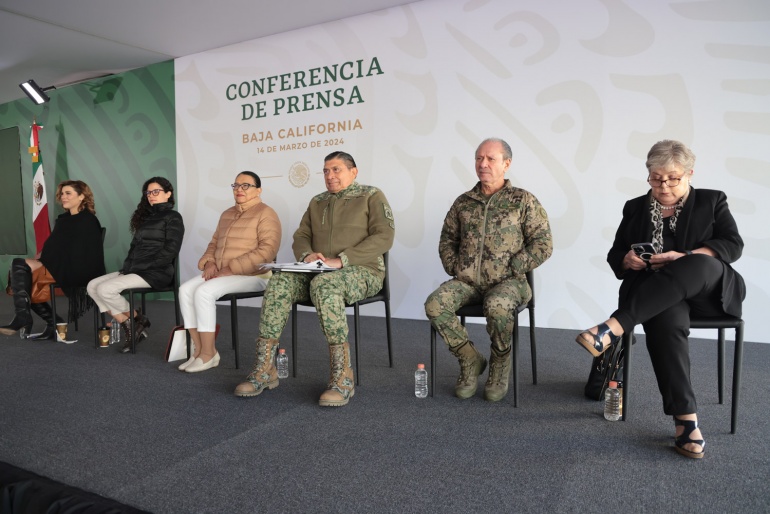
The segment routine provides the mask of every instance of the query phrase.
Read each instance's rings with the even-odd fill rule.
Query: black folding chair
[[[239,344],[237,301],[243,299],[263,297],[264,295],[264,290],[260,291],[248,292],[229,293],[222,296],[216,301],[229,301],[230,303],[232,342],[232,346],[235,352],[235,365],[236,369],[239,369],[239,352],[240,354]]]
[[[691,318],[690,329],[718,329],[718,392],[719,404],[723,404],[725,369],[725,329],[735,329],[735,343],[733,365],[732,400],[731,413],[731,433],[735,435],[737,427],[740,386],[742,367],[744,323],[742,319],[730,316],[699,318]],[[623,334],[622,341],[625,357],[623,383],[623,410],[622,419],[626,422],[629,409],[629,396],[631,369],[632,330]]]
[[[360,319],[359,310],[360,306],[376,302],[384,302],[387,336],[389,367],[393,368],[391,329],[391,318],[390,299],[389,278],[388,251],[383,256],[386,270],[382,289],[376,294],[372,296],[350,304],[345,305],[354,309],[354,330],[355,378],[356,385],[360,384],[359,357],[360,325]],[[298,331],[297,324],[298,305],[314,307],[311,301],[305,302],[297,302],[292,305],[292,358],[293,376],[296,377],[297,367],[297,335]]]
[[[535,331],[535,292],[533,271],[526,272],[526,278],[532,292],[532,296],[529,302],[518,306],[514,315],[514,327],[512,335],[512,366],[514,407],[518,407],[518,361],[519,329],[518,316],[523,310],[528,309],[529,313],[530,345],[532,366],[533,384],[537,384],[536,338]],[[430,396],[433,396],[436,385],[437,364],[436,353],[436,346],[437,332],[431,323],[431,381]],[[466,317],[485,317],[482,304],[465,305],[454,313],[459,317],[464,327]]]
[[[135,355],[137,335],[135,332],[134,311],[135,313],[135,295],[141,295],[141,299],[142,313],[146,314],[146,295],[152,293],[173,292],[175,307],[175,317],[176,325],[181,325],[181,313],[179,303],[179,297],[178,293],[179,285],[178,254],[173,260],[174,278],[171,285],[159,288],[131,288],[123,290],[120,294],[127,294],[129,299],[129,318],[132,337],[131,346],[131,353]],[[99,347],[98,336],[98,327],[100,314],[96,308],[94,314],[95,344]],[[102,313],[101,319],[103,325],[106,321]]]

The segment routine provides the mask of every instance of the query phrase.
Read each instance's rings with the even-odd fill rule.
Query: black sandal
[[[575,341],[586,349],[595,357],[599,356],[613,345],[619,341],[620,336],[615,335],[607,325],[605,322],[597,326],[598,331],[597,334],[593,334],[589,331],[585,331],[578,335]],[[610,341],[606,346],[603,343],[603,338],[605,335],[609,335]]]
[[[674,416],[675,426],[683,426],[684,428],[682,434],[675,438],[675,450],[680,454],[688,458],[699,459],[703,457],[705,453],[705,440],[701,439],[693,439],[689,436],[698,428],[698,422],[695,420],[683,420],[679,419]],[[685,444],[696,444],[701,446],[701,452],[693,452],[684,448]]]

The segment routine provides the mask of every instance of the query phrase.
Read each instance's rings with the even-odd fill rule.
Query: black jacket
[[[741,302],[745,297],[745,286],[743,278],[730,265],[741,256],[744,244],[728,206],[726,196],[722,191],[692,188],[678,218],[674,250],[681,252],[692,250],[705,246],[713,249],[724,264],[725,271],[722,280],[722,308],[728,314],[741,317]],[[614,243],[608,254],[607,259],[616,277],[623,280],[619,294],[621,300],[631,290],[634,283],[646,271],[622,270],[622,261],[632,244],[651,241],[653,228],[649,208],[651,191],[647,194],[627,201],[623,210],[623,218],[616,234]]]
[[[120,272],[124,274],[137,274],[147,282],[152,288],[168,287],[174,281],[174,273],[173,262],[180,250],[184,233],[184,226],[182,216],[172,209],[172,205],[167,202],[151,206],[152,212],[143,222],[134,235],[127,257]]]

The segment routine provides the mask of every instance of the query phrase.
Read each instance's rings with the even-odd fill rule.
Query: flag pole
[[[32,182],[33,218],[33,225],[35,234],[36,248],[36,255],[39,255],[42,250],[44,244],[50,234],[50,225],[44,172],[39,139],[39,132],[43,127],[36,124],[36,116],[33,116],[33,123],[31,128],[29,152],[32,158],[33,184]]]

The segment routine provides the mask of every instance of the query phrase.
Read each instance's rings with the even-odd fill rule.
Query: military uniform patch
[[[395,229],[393,212],[392,211],[388,204],[383,203],[384,215],[386,219],[390,220],[390,222],[388,223],[391,228]]]

